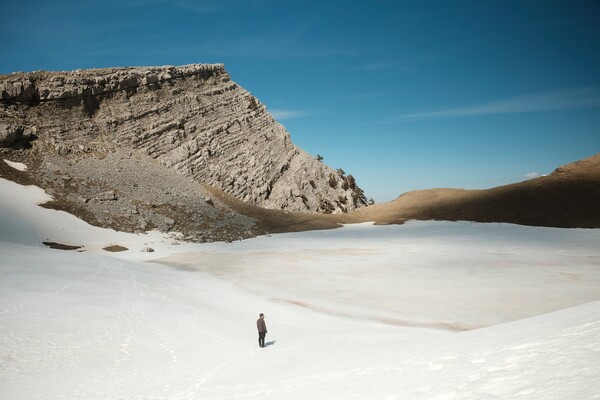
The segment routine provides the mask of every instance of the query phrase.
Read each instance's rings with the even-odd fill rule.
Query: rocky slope
[[[315,159],[292,143],[289,134],[281,124],[277,123],[258,100],[234,82],[221,64],[196,64],[179,67],[145,67],[23,73],[0,76],[0,146],[6,148],[33,148],[42,166],[45,158],[59,157],[65,160],[77,160],[104,156],[111,147],[125,154],[132,152],[148,156],[165,166],[198,182],[209,184],[248,203],[268,208],[305,212],[340,213],[351,211],[366,205],[365,196],[352,177],[333,170]]]

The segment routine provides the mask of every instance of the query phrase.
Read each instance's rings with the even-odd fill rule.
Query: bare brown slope
[[[387,219],[392,223],[400,219],[437,220],[463,220],[481,222],[503,222],[534,226],[600,228],[600,153],[587,159],[557,168],[552,174],[532,180],[485,190],[438,189],[410,192],[391,202],[370,207],[356,212],[356,216],[379,216],[381,223]]]
[[[340,227],[341,220],[334,215],[330,215],[317,213],[310,213],[290,212],[282,210],[268,209],[246,203],[236,198],[225,193],[220,189],[207,185],[203,185],[204,189],[211,193],[211,196],[220,202],[238,213],[256,220],[257,229],[261,234],[272,233],[297,232],[312,230],[329,229]],[[350,218],[351,214],[342,214]]]

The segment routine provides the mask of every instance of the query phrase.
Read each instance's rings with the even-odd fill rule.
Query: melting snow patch
[[[27,166],[25,164],[17,162],[14,162],[4,159],[4,162],[11,167],[20,171],[25,171],[27,170]]]

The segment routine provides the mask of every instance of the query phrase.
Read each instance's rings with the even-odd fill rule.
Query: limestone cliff
[[[291,142],[289,134],[254,96],[235,83],[221,64],[195,64],[178,67],[138,67],[49,72],[16,73],[0,77],[0,146],[7,147],[25,146],[33,140],[51,145],[48,149],[64,156],[94,152],[94,146],[102,142],[111,142],[125,148],[142,151],[162,164],[196,180],[216,187],[246,202],[266,207],[296,211],[335,213],[351,211],[367,204],[364,195],[351,176],[335,171],[300,149]]]

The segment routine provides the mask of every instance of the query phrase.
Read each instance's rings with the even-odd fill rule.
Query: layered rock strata
[[[292,211],[334,213],[347,212],[366,205],[365,196],[352,177],[330,168],[294,145],[287,130],[274,120],[265,107],[254,96],[232,81],[223,64],[195,64],[178,67],[138,67],[49,72],[16,73],[0,77],[0,147],[26,147],[33,141],[49,144],[48,148],[62,156],[83,156],[93,152],[98,143],[111,142],[121,147],[141,151],[165,165],[200,182],[212,185],[246,202],[268,208],[286,209]]]

